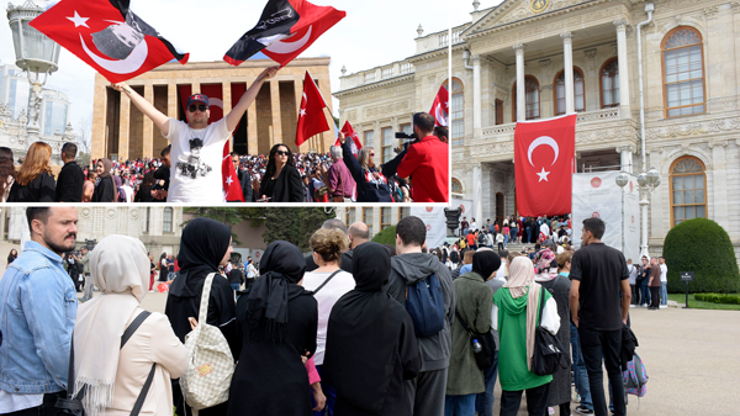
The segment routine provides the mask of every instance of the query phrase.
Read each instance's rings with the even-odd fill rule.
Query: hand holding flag
[[[339,146],[344,143],[344,137],[350,137],[353,141],[351,145],[352,152],[356,157],[359,150],[363,147],[355,131],[349,122],[350,121],[346,121],[344,125],[339,134],[342,140],[337,139],[334,145]]]

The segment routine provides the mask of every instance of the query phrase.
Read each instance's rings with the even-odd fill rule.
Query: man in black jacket
[[[248,170],[239,168],[240,154],[236,152],[231,152],[230,156],[231,156],[235,171],[237,172],[237,176],[241,186],[244,198],[244,202],[253,202],[253,193],[252,182],[251,177]],[[239,201],[227,201],[230,202],[241,202]]]
[[[171,166],[170,155],[171,145],[169,145],[163,149],[160,154],[162,159],[162,165],[153,173],[156,180],[164,180],[164,185],[159,185],[158,182],[152,190],[152,197],[150,202],[166,202],[170,179],[170,164]]]
[[[76,145],[72,143],[66,143],[62,146],[61,153],[61,158],[64,164],[59,174],[56,187],[56,202],[82,202],[82,191],[85,178],[84,173],[75,160],[76,155],[78,150]]]

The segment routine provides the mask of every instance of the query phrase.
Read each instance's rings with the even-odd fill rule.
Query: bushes
[[[396,225],[387,228],[383,230],[374,236],[371,241],[376,242],[382,244],[388,244],[395,247],[396,241]]]
[[[694,293],[708,292],[729,293],[740,293],[740,273],[732,244],[726,231],[714,221],[702,218],[698,218],[683,222],[672,228],[666,237],[664,245],[664,254],[668,268],[668,292],[685,292],[685,283],[680,280],[680,271],[693,271],[695,275],[695,280],[689,284],[689,292]]]
[[[740,305],[740,295],[734,294],[701,293],[695,294],[695,300],[723,304],[729,304]]]

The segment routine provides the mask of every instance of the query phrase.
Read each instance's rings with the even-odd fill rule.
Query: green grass
[[[689,293],[689,307],[699,309],[724,310],[740,310],[740,305],[724,304],[720,304],[716,303],[699,301],[695,300],[694,295]],[[677,301],[678,303],[683,304],[686,302],[685,294],[670,294],[669,292],[668,296],[669,300]]]

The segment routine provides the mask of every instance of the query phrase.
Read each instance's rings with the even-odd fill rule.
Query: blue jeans
[[[479,416],[493,416],[493,408],[495,400],[494,395],[494,388],[496,383],[498,368],[498,350],[494,356],[493,365],[484,373],[485,387],[485,392],[476,395],[475,408]]]
[[[661,282],[661,305],[667,305],[667,282]]]
[[[504,247],[506,247],[509,241],[510,236],[508,235],[510,234],[504,234]]]
[[[457,395],[453,396],[447,395],[445,397],[445,403],[444,416],[450,416],[471,416],[475,416],[475,408],[476,394],[471,394],[467,395]]]
[[[571,322],[571,343],[573,350],[573,362],[576,390],[581,397],[581,405],[593,411],[593,405],[590,390],[589,380],[587,370],[581,352],[578,330]]]
[[[512,241],[516,241],[518,232],[518,228],[516,227],[512,228],[510,228],[511,239]]]
[[[640,302],[641,304],[645,304],[649,306],[651,303],[651,297],[648,285],[649,278],[644,278],[641,284],[641,298]]]

